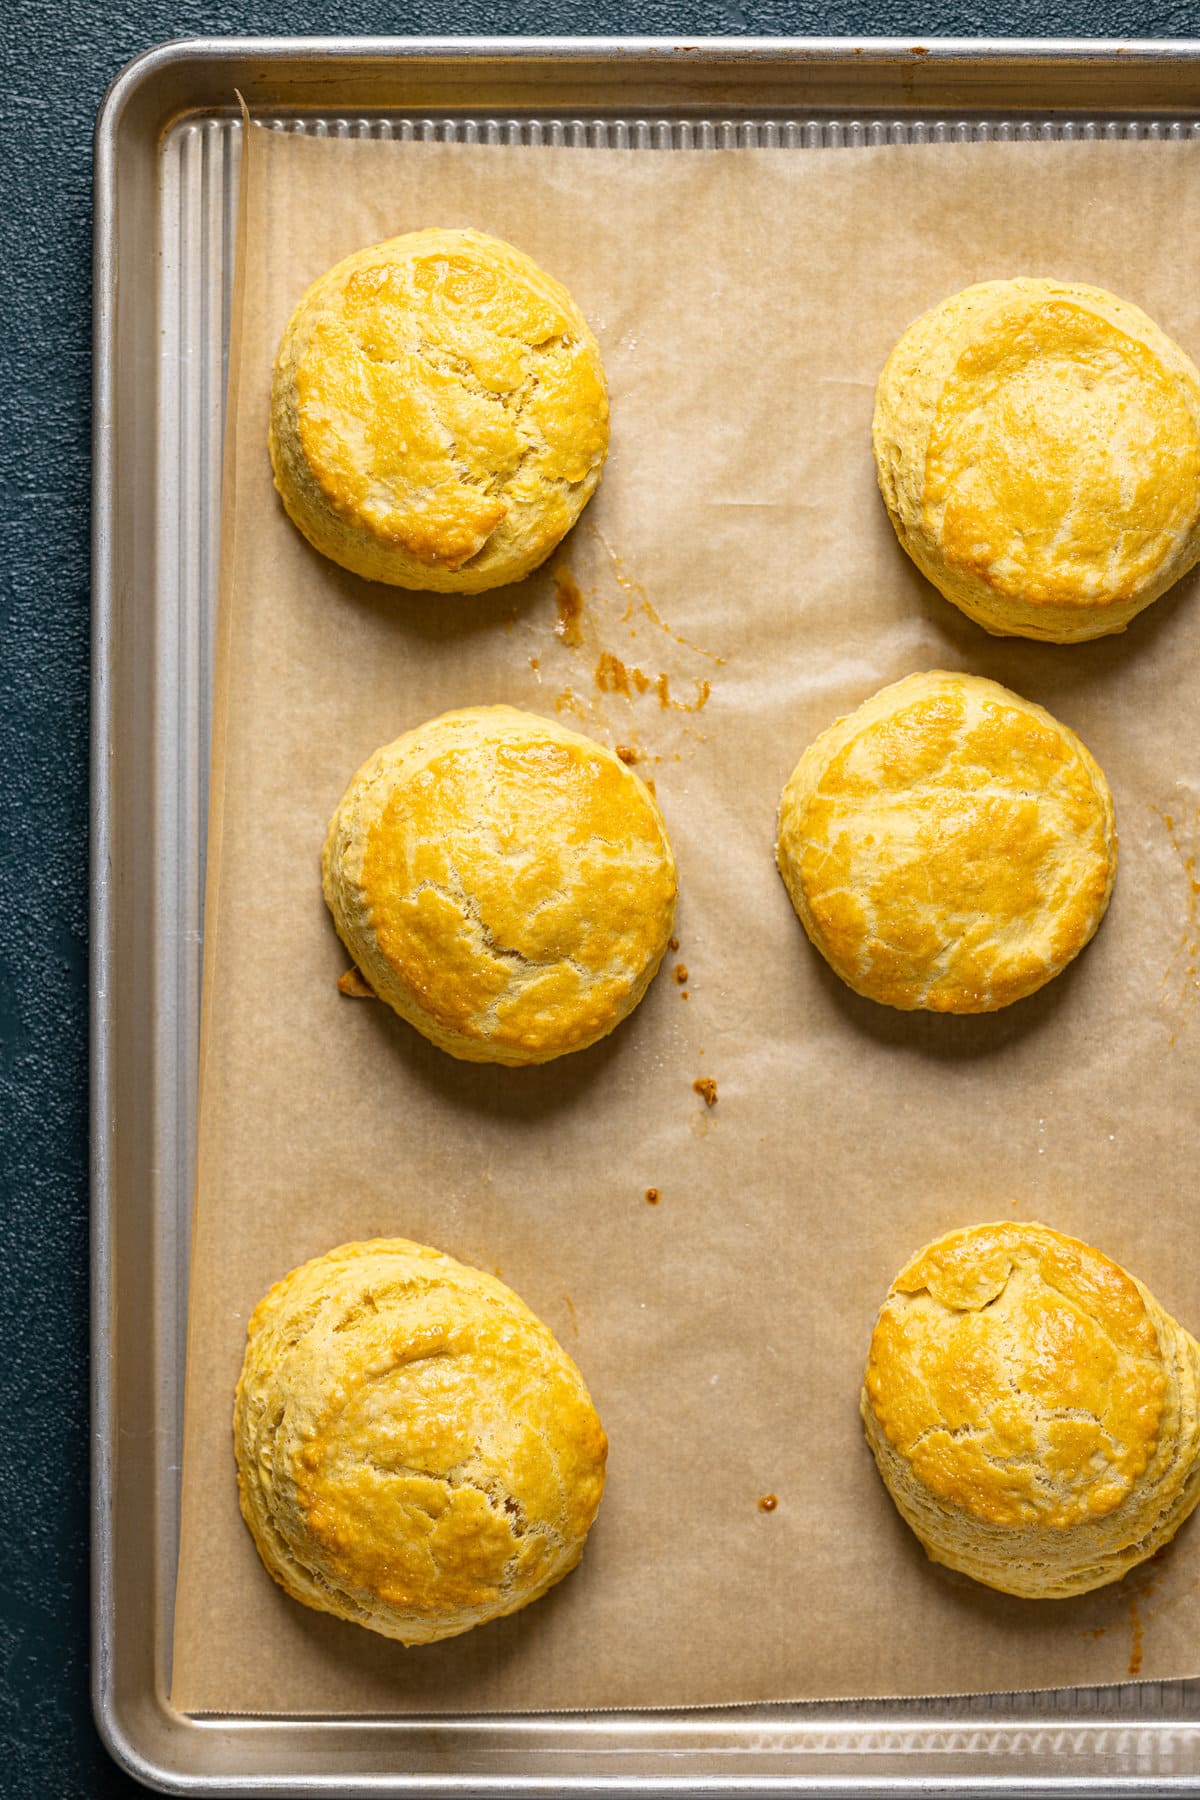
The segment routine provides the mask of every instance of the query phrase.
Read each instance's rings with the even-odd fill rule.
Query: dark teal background
[[[535,33],[1162,36],[1200,35],[1200,2],[1144,5],[1135,0],[953,4],[921,0],[904,7],[749,0],[744,4],[614,0],[437,0],[390,7],[363,0],[208,6],[138,0],[8,0],[0,35],[4,47],[0,172],[0,519],[0,918],[0,1507],[5,1565],[0,1569],[0,1793],[12,1800],[51,1800],[141,1792],[107,1760],[91,1725],[88,1689],[87,1152],[87,813],[91,131],[105,87],[125,61],[159,40],[197,35]]]

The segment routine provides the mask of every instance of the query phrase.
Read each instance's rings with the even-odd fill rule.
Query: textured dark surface
[[[1013,0],[1006,4],[912,0],[908,7],[720,0],[530,0],[504,8],[489,0],[422,0],[390,7],[361,0],[195,5],[183,0],[11,0],[5,10],[0,202],[4,281],[0,294],[0,463],[5,552],[0,570],[0,917],[4,918],[0,963],[0,1296],[0,1485],[6,1518],[0,1645],[3,1666],[0,1789],[11,1800],[141,1792],[106,1760],[90,1721],[87,1638],[87,1468],[86,903],[91,130],[105,86],[125,60],[161,39],[208,34],[567,32],[1153,36],[1200,35],[1200,3],[1144,4],[1142,0]]]

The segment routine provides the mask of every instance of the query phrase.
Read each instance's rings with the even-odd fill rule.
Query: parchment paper
[[[330,1713],[651,1706],[985,1690],[1193,1675],[1200,1670],[1200,1533],[1194,1520],[1151,1567],[1082,1601],[1006,1599],[928,1563],[879,1483],[856,1417],[863,1357],[880,1297],[910,1251],[944,1229],[1001,1216],[1037,1217],[1099,1244],[1200,1330],[1200,1261],[1194,1255],[1197,916],[1193,857],[1200,840],[1200,608],[1189,580],[1117,638],[1071,648],[990,639],[925,586],[897,545],[876,489],[868,436],[874,381],[892,342],[919,311],[972,280],[1030,272],[1097,282],[1139,302],[1194,354],[1200,353],[1200,285],[1189,222],[1200,215],[1200,151],[1186,144],[972,145],[851,152],[670,154],[323,141],[253,130],[246,134],[244,260],[226,484],[222,670],[214,772],[199,1181],[196,1207],[174,1702],[186,1710]],[[526,1612],[446,1644],[409,1650],[291,1603],[263,1572],[237,1510],[229,1414],[250,1310],[272,1280],[344,1239],[402,1233],[498,1271],[553,1327],[583,1369],[611,1438],[610,1484],[580,1571]],[[345,961],[320,898],[318,857],[327,820],[351,774],[375,747],[447,707],[502,700],[565,717],[644,754],[681,863],[680,947],[634,1016],[600,1047],[536,1070],[486,1069],[453,1062],[376,1003],[338,994]],[[612,387],[613,451],[596,500],[545,573],[486,599],[427,598],[363,584],[310,551],[274,498],[265,446],[269,368],[285,319],[307,283],[352,249],[430,223],[474,225],[517,242],[568,284],[597,332]],[[776,800],[809,739],[885,682],[934,666],[974,669],[1044,703],[1083,734],[1115,789],[1122,863],[1108,920],[1076,965],[1035,997],[987,1018],[905,1016],[853,996],[808,946],[773,866]],[[557,635],[566,568],[583,595],[582,618]]]

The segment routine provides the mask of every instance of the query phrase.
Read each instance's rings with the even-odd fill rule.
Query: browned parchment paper
[[[1192,1675],[1200,1669],[1200,1528],[1120,1586],[1076,1602],[1017,1602],[928,1564],[879,1484],[856,1418],[862,1360],[878,1302],[907,1254],[944,1228],[1000,1216],[1035,1216],[1096,1242],[1138,1273],[1171,1310],[1200,1329],[1200,1261],[1193,1255],[1198,931],[1192,855],[1200,842],[1200,604],[1189,580],[1116,639],[1070,648],[991,640],[923,585],[898,547],[876,490],[869,441],[873,384],[890,345],[918,311],[970,281],[1025,272],[1084,278],[1129,296],[1200,354],[1200,285],[1188,222],[1200,213],[1200,151],[1164,144],[957,146],[855,152],[670,154],[319,141],[248,132],[244,282],[226,494],[224,632],[205,970],[208,986],[173,1700],[186,1710],[437,1711],[672,1705],[998,1689]],[[249,1310],[274,1278],[339,1240],[401,1232],[497,1270],[556,1330],[585,1372],[612,1440],[609,1489],[580,1571],[523,1614],[437,1647],[408,1650],[290,1603],[262,1571],[237,1509],[229,1416]],[[378,1004],[339,996],[344,960],[321,901],[317,862],[327,819],[351,774],[374,747],[446,707],[502,700],[565,717],[644,753],[682,868],[679,947],[636,1015],[599,1047],[534,1071],[475,1068],[446,1058]],[[597,498],[546,573],[486,599],[419,597],[367,585],[318,558],[287,522],[273,494],[265,446],[269,365],[287,315],[309,280],[358,246],[431,223],[474,225],[516,241],[568,283],[598,333],[611,383],[614,445]],[[1075,967],[1037,996],[989,1018],[906,1017],[851,995],[808,946],[772,864],[780,786],[812,735],[883,683],[937,665],[980,671],[1044,703],[1083,734],[1116,791],[1122,863],[1108,920]],[[558,636],[554,569],[565,566],[584,596],[573,644]]]

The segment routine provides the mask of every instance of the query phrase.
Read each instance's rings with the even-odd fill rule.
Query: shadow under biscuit
[[[321,580],[330,591],[321,597],[321,604],[352,606],[372,617],[373,622],[432,644],[452,643],[491,630],[502,629],[533,606],[539,597],[538,572],[520,582],[492,589],[477,595],[412,590],[367,580],[341,568],[307,545],[308,554],[322,563]]]
[[[1124,631],[1078,643],[1062,644],[1012,636],[993,636],[965,615],[918,573],[909,585],[926,621],[944,644],[947,661],[994,680],[1053,709],[1055,697],[1068,695],[1093,683],[1117,679],[1154,650],[1166,634],[1183,626],[1188,609],[1200,600],[1200,566],[1181,579],[1133,619]],[[943,650],[934,649],[929,667],[935,666]]]
[[[328,591],[320,594],[320,605],[351,607],[370,617],[373,623],[434,645],[472,638],[482,633],[502,629],[546,602],[551,566],[557,557],[569,555],[579,524],[548,552],[545,562],[523,579],[474,594],[417,590],[368,580],[345,569],[313,547],[289,522],[316,583]]]
[[[1118,1664],[1125,1660],[1124,1633],[1128,1632],[1131,1600],[1155,1611],[1156,1599],[1171,1607],[1188,1598],[1200,1584],[1200,1573],[1189,1579],[1186,1572],[1188,1534],[1200,1527],[1196,1514],[1183,1522],[1174,1538],[1144,1562],[1134,1565],[1118,1580],[1078,1595],[1034,1598],[1004,1593],[930,1558],[918,1539],[893,1506],[875,1508],[870,1518],[871,1530],[886,1534],[888,1566],[904,1573],[905,1582],[934,1583],[940,1602],[971,1620],[971,1630],[1019,1639],[1028,1637],[1036,1646],[1047,1628],[1068,1626],[1084,1636],[1100,1640],[1112,1635]],[[864,1442],[869,1480],[879,1482]]]
[[[1064,1005],[1078,976],[1078,958],[1033,994],[992,1012],[969,1014],[940,1013],[919,1009],[906,1012],[855,993],[829,966],[818,952],[808,945],[823,990],[850,1025],[883,1046],[911,1052],[931,1060],[953,1062],[1003,1053],[1011,1046],[1047,1027]]]
[[[479,1679],[492,1669],[507,1671],[520,1665],[532,1651],[544,1660],[546,1652],[543,1640],[557,1628],[568,1627],[573,1585],[578,1589],[587,1567],[587,1554],[579,1566],[521,1610],[441,1641],[409,1646],[359,1625],[298,1604],[274,1584],[273,1602],[281,1609],[281,1622],[290,1632],[302,1634],[311,1653],[334,1664],[341,1679],[351,1675],[368,1696],[364,1709],[367,1713],[420,1713],[432,1699],[439,1709],[459,1714],[471,1710],[471,1695]],[[444,1708],[447,1692],[455,1696],[452,1707]],[[576,1591],[574,1602],[577,1607],[583,1597]]]
[[[585,1050],[564,1054],[544,1063],[519,1067],[463,1061],[436,1046],[379,1000],[354,1002],[369,1018],[370,1029],[378,1034],[380,1054],[398,1058],[405,1073],[454,1111],[486,1115],[509,1124],[535,1123],[585,1100],[595,1081],[611,1077],[622,1054],[638,1057],[637,1011],[649,1003],[649,994],[631,1016],[619,1023],[612,1033]]]

